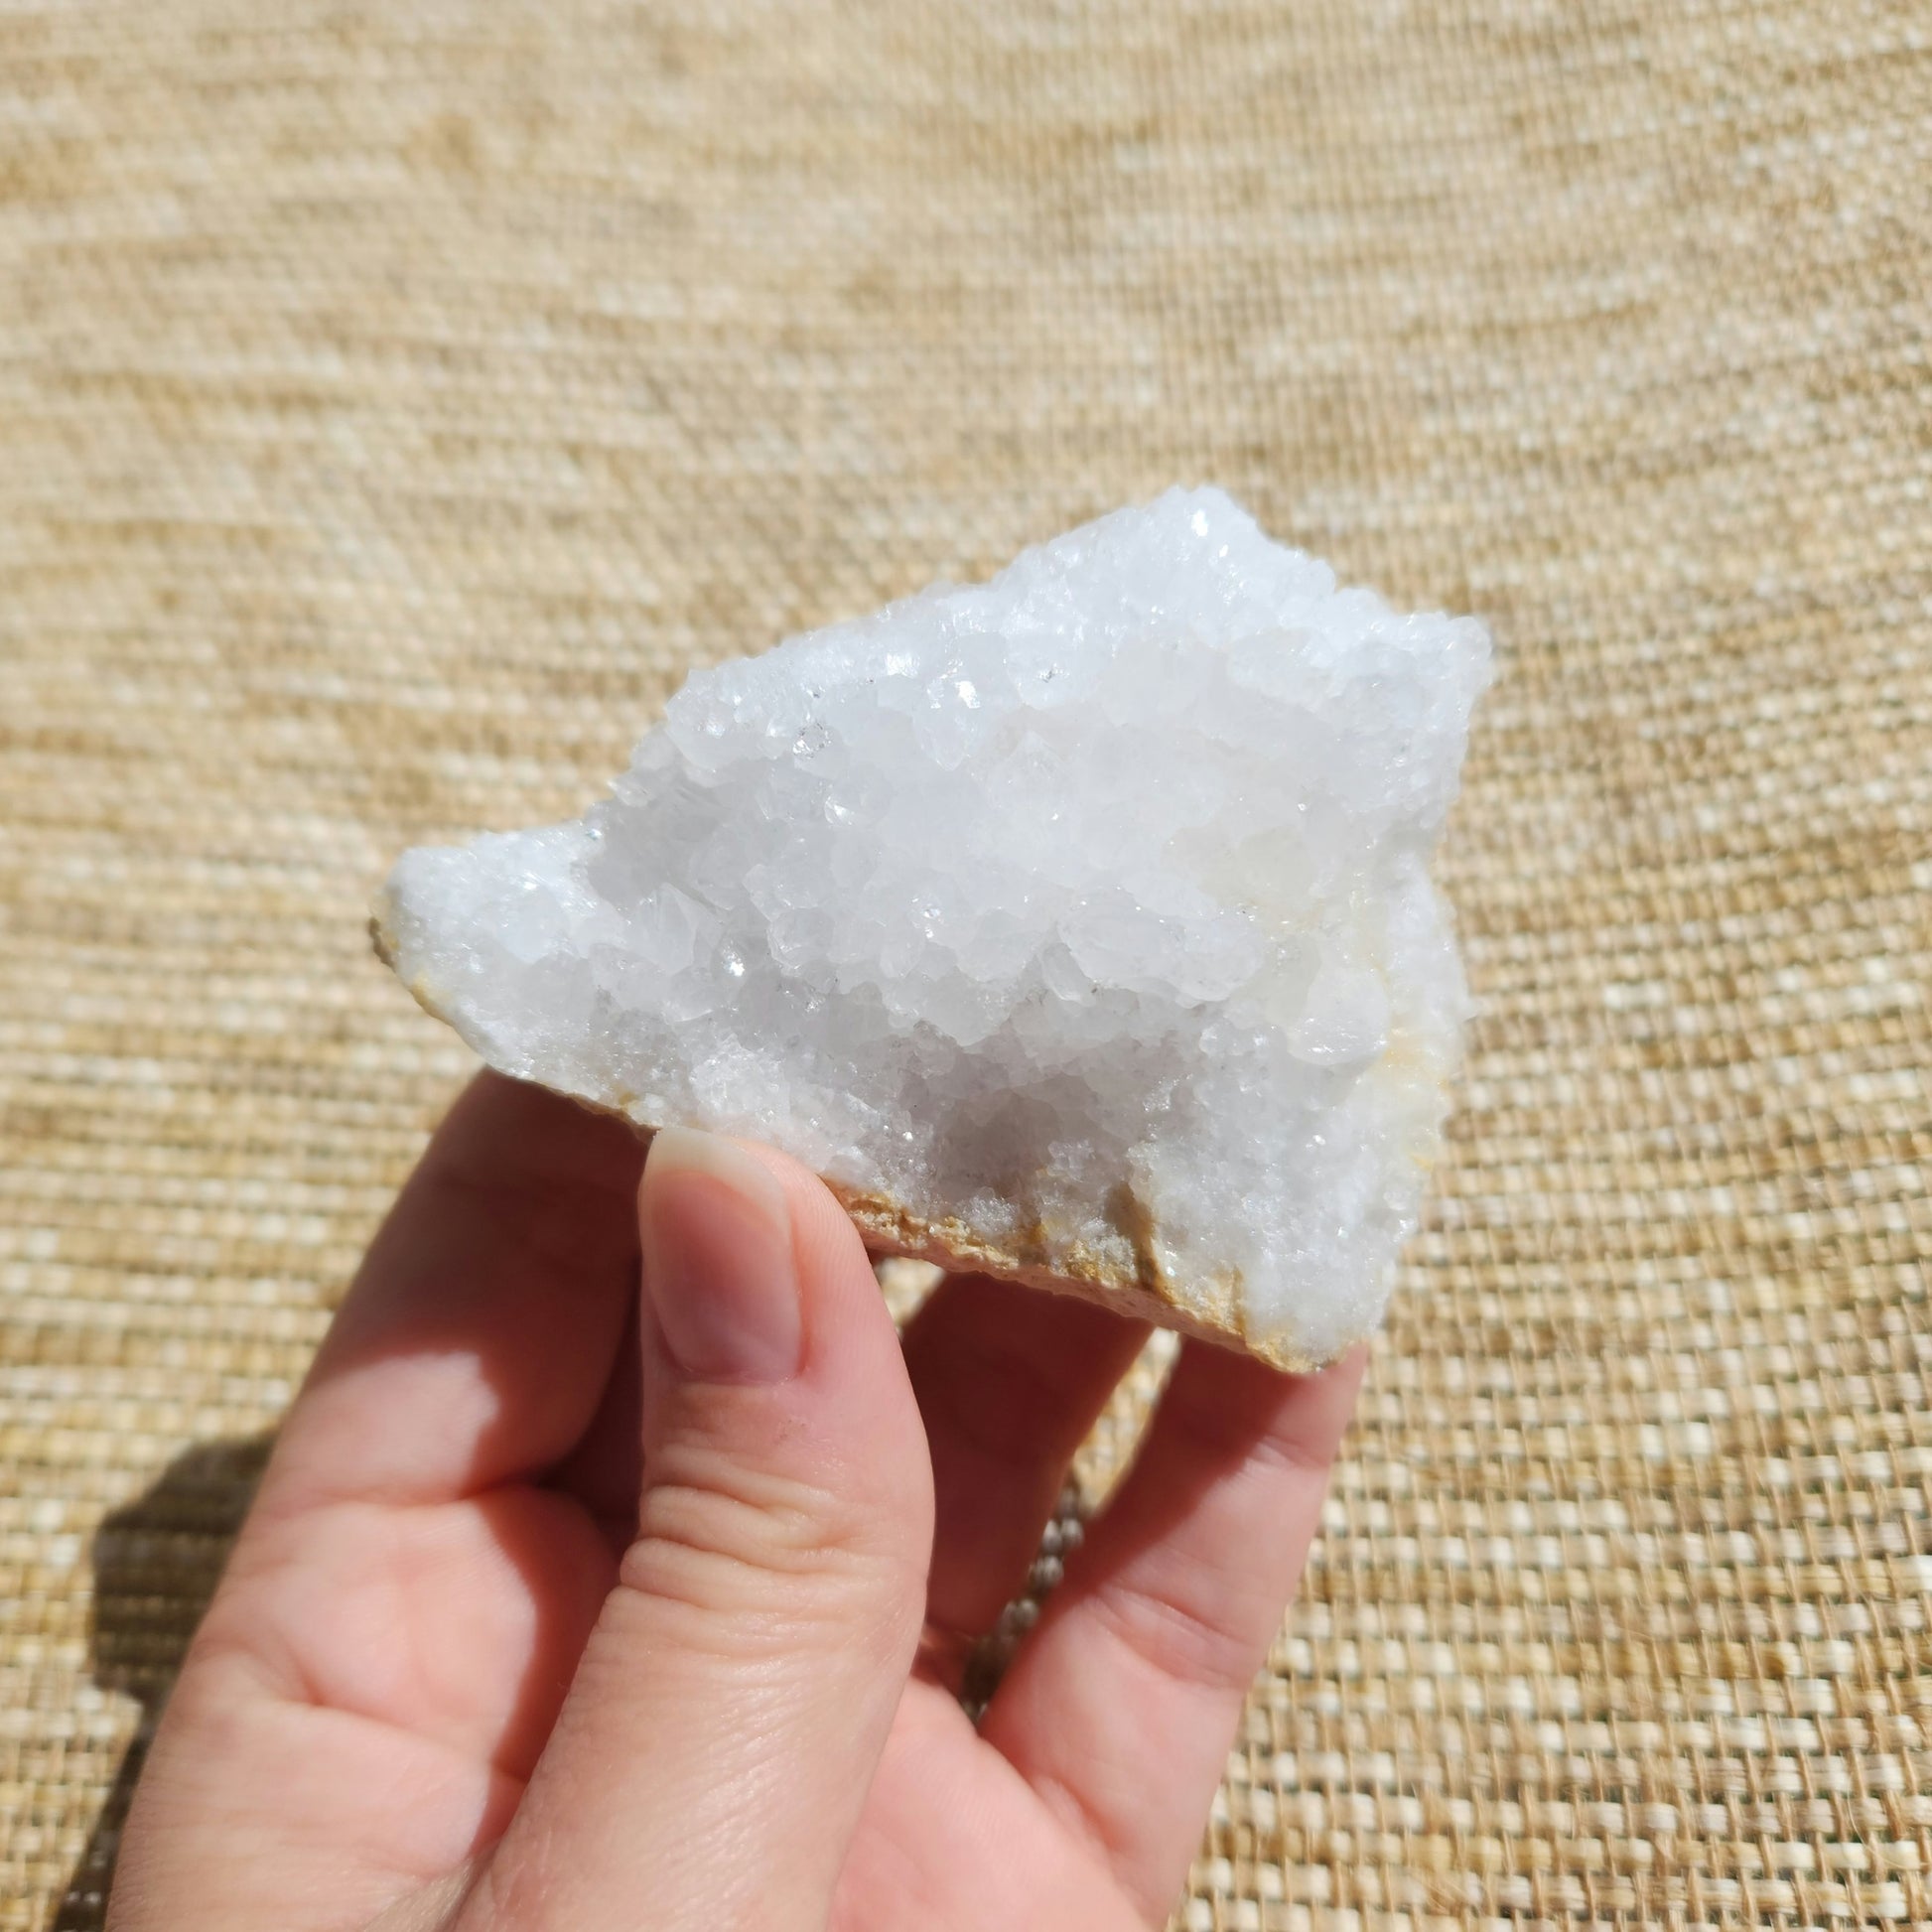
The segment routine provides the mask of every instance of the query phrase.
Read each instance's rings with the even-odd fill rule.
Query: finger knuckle
[[[618,1588],[648,1599],[670,1614],[686,1614],[733,1633],[737,1642],[794,1644],[816,1627],[880,1621],[915,1627],[918,1610],[912,1567],[865,1511],[833,1488],[794,1477],[779,1477],[696,1458],[650,1481],[641,1500],[638,1529],[619,1565]]]
[[[1183,1591],[1122,1584],[1108,1589],[1094,1600],[1104,1632],[1145,1668],[1173,1683],[1195,1690],[1218,1693],[1246,1688],[1260,1662],[1251,1643],[1214,1609],[1190,1602]]]

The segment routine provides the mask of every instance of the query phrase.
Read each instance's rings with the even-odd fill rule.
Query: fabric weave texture
[[[1253,1699],[1177,1923],[1190,1928],[1932,1923],[1932,27],[1919,0],[653,0],[8,2],[0,34],[0,1932],[94,1928],[130,1768],[281,1414],[362,1246],[469,1062],[366,951],[368,897],[404,845],[580,811],[688,667],[1004,561],[1028,542],[1175,482],[1218,482],[1281,534],[1402,602],[1482,614],[1499,649],[1442,869],[1480,999],[1457,1115],[1302,1592]]]

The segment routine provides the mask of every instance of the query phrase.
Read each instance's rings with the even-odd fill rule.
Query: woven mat
[[[1486,613],[1501,654],[1445,866],[1483,998],[1460,1114],[1300,1601],[1254,1698],[1179,1919],[1187,1927],[1932,1922],[1932,1423],[1926,1407],[1932,1244],[1932,37],[1921,0],[1433,4],[1433,0],[277,0],[6,1],[0,40],[0,1928],[94,1927],[129,1759],[203,1600],[260,1454],[360,1248],[467,1064],[366,953],[365,901],[401,844],[579,810],[687,666],[1003,560],[1025,542],[1179,479],[1222,482],[1283,533],[1401,598]]]

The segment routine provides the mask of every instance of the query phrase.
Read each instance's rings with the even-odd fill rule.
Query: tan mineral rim
[[[925,1261],[952,1273],[977,1273],[1075,1298],[1228,1349],[1248,1353],[1286,1372],[1310,1372],[1326,1360],[1290,1346],[1282,1337],[1252,1334],[1245,1323],[1238,1270],[1184,1294],[1159,1261],[1159,1228],[1125,1177],[1108,1196],[1108,1213],[1131,1244],[1136,1264],[1131,1272],[1078,1244],[1063,1261],[1048,1261],[1045,1235],[1017,1249],[991,1241],[956,1217],[928,1219],[888,1194],[855,1189],[821,1174],[851,1216],[871,1253]],[[370,940],[378,957],[394,971],[423,1010],[460,1032],[453,1007],[423,975],[405,976],[397,965],[397,943],[385,924],[386,895],[369,917]],[[577,1102],[624,1120],[647,1139],[660,1123],[640,1123],[621,1106],[572,1092]],[[1339,1353],[1361,1337],[1350,1337]]]

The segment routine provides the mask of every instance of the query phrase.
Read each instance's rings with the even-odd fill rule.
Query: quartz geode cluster
[[[1311,557],[1274,543],[1222,492],[1196,489],[1108,516],[1025,553],[988,584],[925,594],[691,675],[606,798],[577,821],[404,855],[377,909],[378,944],[416,995],[496,1066],[621,1112],[640,1125],[689,1124],[770,1142],[824,1174],[875,1245],[1089,1294],[1298,1367],[1328,1358],[1377,1322],[1443,1118],[1468,997],[1427,861],[1452,797],[1489,641],[1473,620],[1397,614]]]

